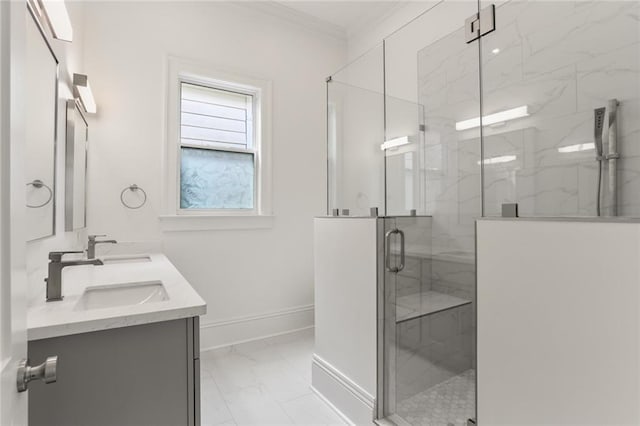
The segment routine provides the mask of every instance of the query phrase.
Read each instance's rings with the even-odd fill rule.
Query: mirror
[[[25,159],[27,240],[30,241],[50,236],[55,233],[55,165],[58,75],[58,61],[35,17],[31,13],[27,15],[25,69],[26,87],[26,96],[25,100],[27,124],[25,132]]]
[[[88,137],[88,125],[79,105],[76,100],[68,100],[67,105],[65,170],[65,231],[72,231],[86,227],[86,180]]]

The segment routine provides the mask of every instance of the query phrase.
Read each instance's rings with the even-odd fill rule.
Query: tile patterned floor
[[[201,353],[201,413],[203,426],[225,425],[345,425],[339,416],[310,390],[311,380],[311,363],[314,341],[313,329]]]
[[[408,399],[397,404],[396,411],[403,419],[412,425],[419,426],[466,426],[467,419],[475,417],[475,370],[470,369]]]

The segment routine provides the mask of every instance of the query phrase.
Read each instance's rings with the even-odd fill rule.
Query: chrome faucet
[[[118,242],[115,240],[95,240],[99,237],[104,237],[107,235],[88,235],[88,244],[86,252],[87,252],[87,259],[95,259],[95,246],[98,244],[115,244]]]
[[[49,252],[48,276],[45,280],[47,286],[46,289],[46,302],[63,300],[62,291],[62,269],[69,266],[86,265],[101,265],[104,263],[98,259],[77,260],[64,262],[62,260],[63,255],[68,254],[83,253],[83,251],[62,251],[58,252]]]

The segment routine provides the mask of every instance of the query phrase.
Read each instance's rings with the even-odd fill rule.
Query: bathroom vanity
[[[47,356],[58,355],[57,382],[47,385],[38,381],[30,383],[29,418],[30,425],[199,425],[199,316],[206,312],[206,304],[163,254],[103,257],[104,266],[77,266],[65,269],[62,287],[64,300],[46,303],[44,295],[31,301],[28,316],[28,353],[32,364],[41,363]]]

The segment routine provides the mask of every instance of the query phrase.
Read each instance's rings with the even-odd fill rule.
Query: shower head
[[[603,152],[603,137],[606,108],[602,107],[594,110],[594,140],[598,159],[602,158]]]

